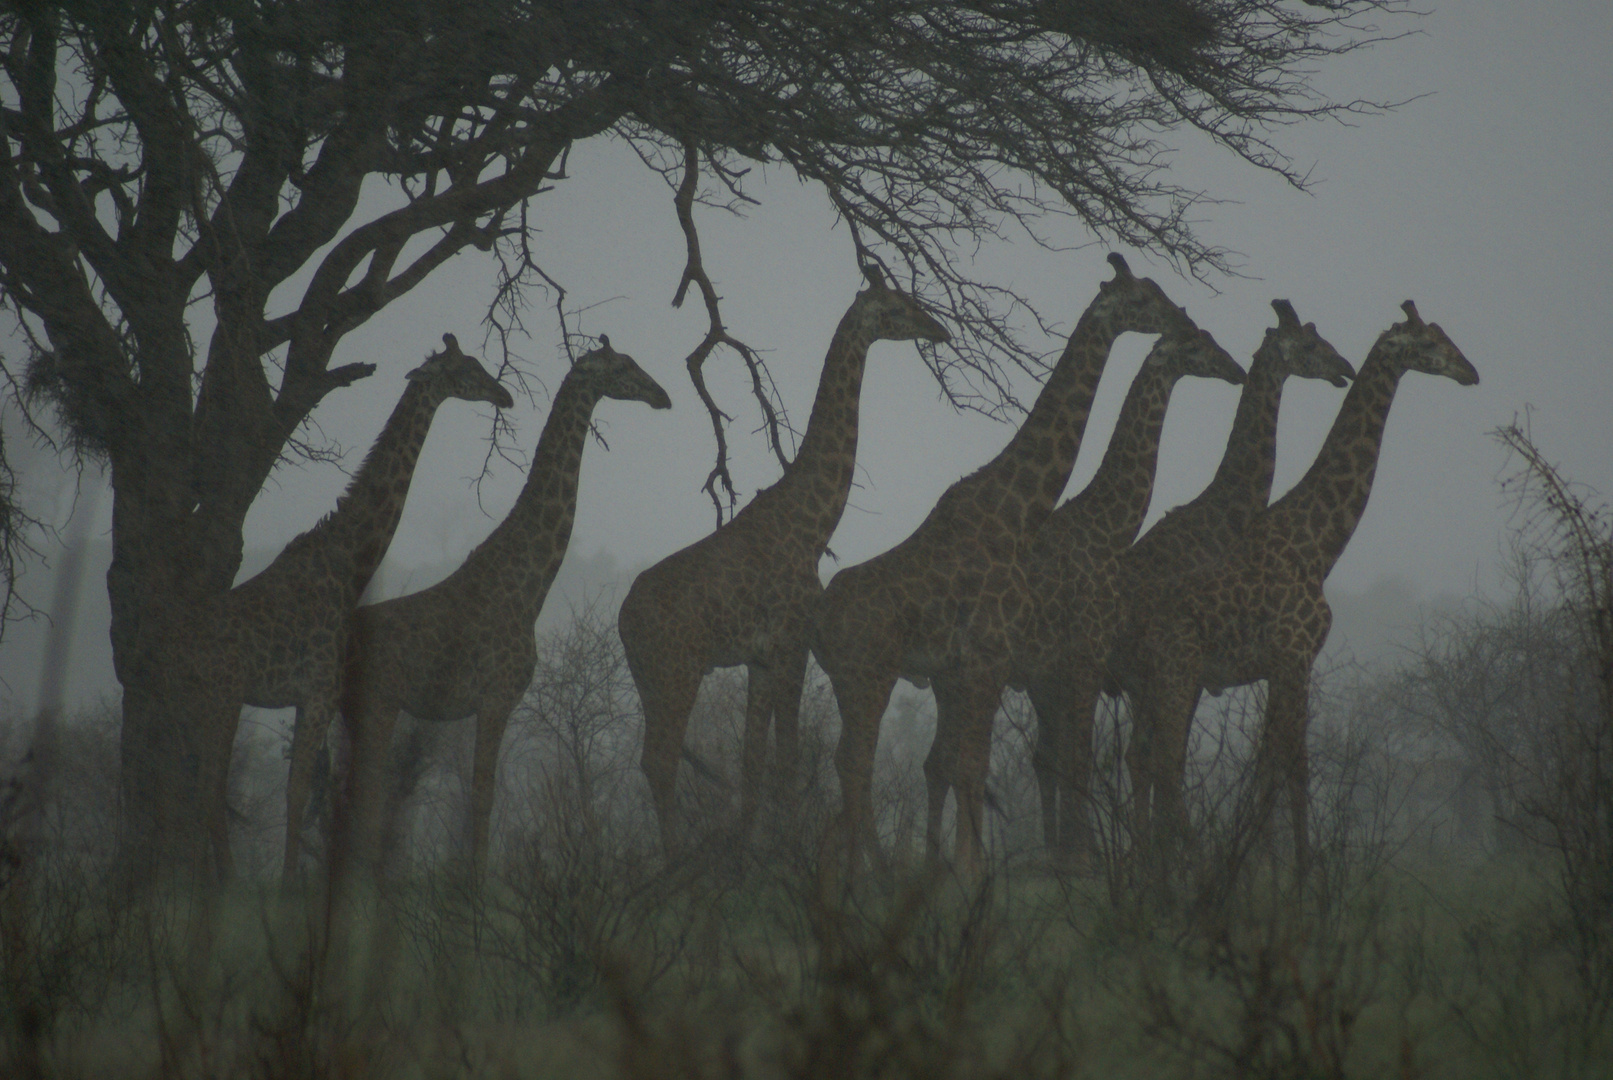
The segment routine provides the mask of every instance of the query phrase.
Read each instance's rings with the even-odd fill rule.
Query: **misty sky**
[[[1475,1],[1438,7],[1415,36],[1327,64],[1319,85],[1336,99],[1425,97],[1388,116],[1278,131],[1275,141],[1317,179],[1310,195],[1184,137],[1174,164],[1179,180],[1232,202],[1202,207],[1202,236],[1242,254],[1245,277],[1194,283],[1142,253],[1121,249],[1244,364],[1273,320],[1269,300],[1280,295],[1357,365],[1408,296],[1462,348],[1484,380],[1474,389],[1414,373],[1403,381],[1386,434],[1372,504],[1327,587],[1361,647],[1401,635],[1417,601],[1496,589],[1509,512],[1497,485],[1507,460],[1487,433],[1530,407],[1535,438],[1572,478],[1613,493],[1613,67],[1613,7],[1603,0]],[[709,422],[681,365],[706,328],[701,306],[669,307],[685,256],[667,188],[624,147],[596,140],[572,152],[568,179],[534,202],[535,247],[589,334],[604,332],[668,388],[672,412],[607,400],[597,412],[608,444],[586,452],[568,581],[580,589],[576,568],[635,570],[708,533],[714,518],[702,485],[714,453]],[[818,191],[775,169],[750,190],[762,203],[741,220],[697,208],[706,258],[732,332],[766,353],[793,420],[804,425],[829,335],[861,283],[850,244]],[[858,488],[832,545],[844,566],[867,559],[907,537],[950,483],[992,457],[1012,434],[1010,426],[950,408],[910,344],[879,343],[872,352],[864,394]],[[524,478],[520,465],[499,461],[478,491],[474,481],[486,457],[487,408],[449,401],[439,413],[375,595],[416,590],[447,574],[505,513]],[[492,292],[491,266],[473,249],[341,343],[332,363],[377,362],[375,377],[325,399],[311,437],[344,447],[353,470],[404,387],[403,376],[448,332],[485,357],[480,319]],[[982,249],[974,273],[1029,295],[1067,331],[1109,273],[1103,247],[1072,231],[1063,239],[1081,249],[1050,254],[1021,238]],[[1236,387],[1187,380],[1172,398],[1150,520],[1196,494],[1214,471],[1236,406]],[[348,476],[331,464],[280,469],[248,516],[246,578],[332,507]],[[91,473],[79,498],[95,503],[89,576],[75,628],[73,702],[112,690],[104,581],[111,502]],[[721,352],[706,365],[711,391],[735,419],[729,430],[734,478],[743,499],[778,478],[778,466],[753,430],[760,421],[739,359]],[[1279,495],[1307,469],[1344,391],[1296,380],[1284,396],[1277,469]],[[1069,493],[1091,476],[1149,339],[1129,334],[1111,356]],[[12,444],[26,499],[37,514],[64,523],[73,501],[71,475],[51,455]],[[8,713],[31,707],[45,626],[13,625],[1,646]],[[553,320],[535,297],[531,340],[518,346],[549,390],[564,371]],[[517,396],[518,450],[530,453],[548,409],[541,384],[535,402]],[[35,604],[50,606],[51,576],[36,568],[21,583]],[[1037,389],[1027,377],[1014,390],[1028,402]]]

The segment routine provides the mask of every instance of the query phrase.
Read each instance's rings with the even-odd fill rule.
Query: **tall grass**
[[[1187,786],[1192,836],[1171,859],[1144,858],[1131,842],[1124,707],[1108,702],[1100,720],[1093,811],[1101,855],[1091,867],[1062,868],[1042,853],[1029,743],[1035,723],[1020,699],[1004,702],[992,762],[987,875],[967,883],[924,861],[922,756],[934,726],[929,696],[903,687],[885,724],[875,781],[884,871],[850,878],[826,873],[824,836],[837,806],[830,755],[838,731],[831,692],[815,672],[802,709],[802,776],[776,779],[774,800],[745,837],[735,833],[743,683],[730,672],[709,679],[695,714],[679,791],[694,840],[675,862],[663,857],[637,765],[641,720],[605,604],[591,605],[542,643],[543,664],[505,742],[489,879],[467,882],[461,863],[469,725],[401,731],[385,880],[354,909],[356,932],[340,933],[318,874],[304,891],[286,893],[270,878],[285,774],[280,733],[248,728],[238,747],[230,802],[240,879],[217,892],[125,894],[115,878],[117,711],[59,719],[42,738],[16,719],[7,726],[9,770],[0,811],[0,1075],[27,1077],[902,1077],[1592,1077],[1613,1068],[1593,936],[1556,830],[1518,830],[1519,844],[1455,844],[1464,746],[1431,719],[1411,678],[1337,669],[1319,676],[1312,722],[1314,863],[1299,879],[1252,799],[1262,700],[1256,691],[1210,700],[1197,725]]]

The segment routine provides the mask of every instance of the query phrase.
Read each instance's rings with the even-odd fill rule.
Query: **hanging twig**
[[[684,174],[674,199],[678,220],[686,238],[687,262],[671,305],[681,307],[691,282],[699,287],[708,315],[708,333],[685,360],[691,379],[710,416],[717,446],[715,463],[702,488],[713,500],[718,528],[723,524],[724,498],[731,518],[737,499],[729,468],[724,424],[733,418],[721,410],[712,398],[703,376],[703,365],[718,344],[726,345],[740,355],[751,376],[753,393],[762,409],[767,440],[782,468],[790,465],[782,447],[780,428],[787,420],[770,398],[763,383],[765,366],[752,348],[727,332],[721,317],[720,298],[703,266],[698,232],[693,219],[693,207],[699,179],[699,151],[691,142],[684,142]]]

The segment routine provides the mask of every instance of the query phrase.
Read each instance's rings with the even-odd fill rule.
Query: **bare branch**
[[[726,345],[740,355],[751,376],[753,393],[762,411],[767,440],[782,468],[787,469],[789,464],[782,447],[780,433],[782,406],[775,408],[774,395],[768,392],[772,379],[764,386],[765,366],[750,347],[727,332],[721,316],[719,296],[704,267],[698,232],[692,215],[699,182],[699,150],[691,143],[684,143],[683,175],[674,199],[678,219],[686,240],[687,261],[671,305],[680,307],[692,282],[699,288],[708,314],[708,332],[685,362],[696,389],[711,418],[717,446],[716,461],[702,488],[712,499],[719,529],[723,523],[724,497],[731,517],[737,501],[728,466],[724,423],[733,419],[718,408],[705,384],[703,364],[718,344]]]

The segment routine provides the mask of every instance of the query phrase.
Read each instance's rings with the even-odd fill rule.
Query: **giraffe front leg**
[[[1154,665],[1136,698],[1132,752],[1127,755],[1133,767],[1135,825],[1141,846],[1154,848],[1183,839],[1186,820],[1182,789],[1188,731],[1199,695],[1200,666],[1195,655],[1180,643],[1167,652],[1165,661]]]
[[[477,714],[471,789],[470,824],[470,867],[472,884],[479,886],[485,877],[489,854],[491,813],[496,792],[496,769],[503,738],[509,717],[518,699],[504,698],[479,708]]]
[[[854,874],[859,870],[865,844],[871,844],[876,835],[872,801],[872,777],[880,723],[897,678],[896,672],[865,669],[831,674],[841,718],[841,734],[835,753],[835,765],[841,788],[842,807],[837,829],[847,865]]]
[[[742,843],[748,838],[755,818],[766,761],[769,729],[772,716],[777,672],[770,662],[747,665],[747,696],[745,720],[742,736],[739,837]]]
[[[956,796],[956,819],[953,862],[958,873],[969,883],[978,880],[984,868],[984,809],[993,723],[1000,703],[1003,682],[988,672],[976,672],[961,676],[948,676],[936,679],[937,715],[937,740],[931,756],[942,750],[938,771],[946,775]],[[950,736],[943,750],[941,732],[950,729]]]
[[[233,857],[230,842],[228,788],[230,766],[233,762],[233,749],[240,718],[240,705],[231,709],[226,702],[206,707],[203,713],[204,739],[209,745],[203,765],[205,776],[199,790],[211,793],[205,812],[217,881],[228,882],[233,878]]]
[[[1058,745],[1059,755],[1056,762],[1059,812],[1058,855],[1072,864],[1089,862],[1094,853],[1091,819],[1094,722],[1102,682],[1087,670],[1064,699],[1065,715],[1058,726],[1063,735]]]
[[[636,669],[633,675],[639,690],[644,716],[644,744],[641,756],[641,766],[649,785],[661,835],[663,853],[670,857],[678,850],[678,828],[676,796],[676,780],[690,714],[700,685],[700,673],[696,671],[672,671],[643,678]]]
[[[957,710],[941,706],[943,693],[941,679],[932,683],[937,701],[937,719],[935,736],[923,763],[927,798],[925,840],[927,862],[932,868],[941,864],[944,812],[947,795],[955,789],[955,774],[958,752]],[[960,802],[957,811],[957,829],[963,829],[963,810]]]
[[[285,842],[283,857],[282,884],[288,886],[295,884],[299,878],[302,844],[302,825],[311,789],[315,760],[337,708],[334,699],[320,696],[297,707],[293,728],[290,766],[287,787]]]
[[[1294,665],[1269,679],[1267,713],[1264,729],[1267,763],[1263,771],[1263,796],[1268,810],[1274,810],[1279,791],[1287,802],[1292,830],[1296,873],[1302,880],[1307,871],[1309,858],[1308,825],[1308,790],[1309,776],[1307,738],[1308,728],[1309,666]]]
[[[1056,764],[1060,757],[1059,743],[1062,737],[1060,725],[1065,709],[1059,688],[1053,680],[1036,680],[1027,689],[1037,720],[1036,739],[1032,752],[1032,767],[1037,780],[1044,847],[1052,853],[1061,849],[1058,799],[1059,795]]]
[[[388,791],[387,775],[392,739],[400,707],[394,702],[367,702],[359,711],[343,715],[348,734],[344,792],[336,811],[334,874],[350,879],[362,877],[375,881],[379,877]]]
[[[782,655],[774,674],[773,686],[774,746],[774,796],[781,801],[794,795],[800,782],[799,716],[809,651],[804,642],[798,642],[792,649]]]

